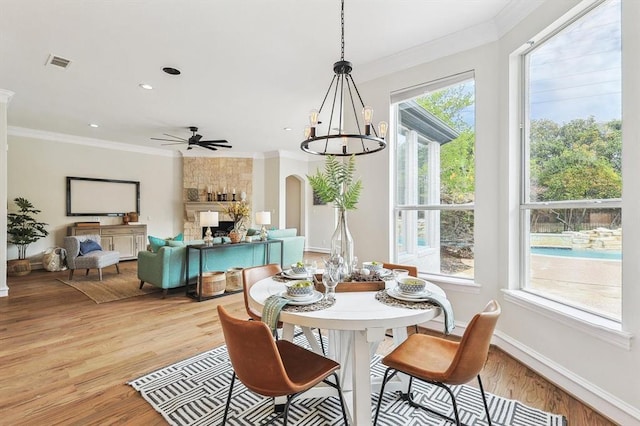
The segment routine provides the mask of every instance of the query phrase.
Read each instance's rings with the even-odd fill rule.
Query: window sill
[[[420,277],[440,286],[445,290],[449,290],[466,293],[479,294],[481,286],[477,284],[471,279],[448,276],[424,274],[419,274]]]
[[[551,319],[562,323],[599,339],[627,350],[631,349],[632,334],[627,332],[623,331],[620,323],[561,304],[535,295],[521,290],[503,290],[505,296],[505,300]]]

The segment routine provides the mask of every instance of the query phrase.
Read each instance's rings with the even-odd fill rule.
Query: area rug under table
[[[95,302],[99,304],[144,295],[151,293],[161,291],[157,287],[147,284],[141,289],[136,270],[121,270],[120,274],[116,274],[115,267],[112,272],[103,270],[103,280],[99,281],[96,270],[91,270],[89,275],[84,275],[84,270],[79,270],[75,271],[73,280],[66,280],[58,278],[59,281],[78,290],[83,293]]]
[[[172,425],[216,425],[221,424],[232,372],[225,345],[153,372],[128,383],[142,394],[144,399]],[[564,426],[566,422],[563,416],[547,413],[527,406],[517,401],[487,394],[492,424],[498,426]],[[342,425],[342,419],[338,397],[305,399],[303,395],[295,400],[289,412],[289,425]],[[236,381],[227,424],[254,426],[273,414],[273,400],[259,396],[246,389],[240,382]],[[443,426],[452,424],[421,410],[412,408],[392,392],[385,392],[378,425],[393,425]],[[462,422],[467,425],[480,426],[488,425],[480,392],[472,386],[453,386],[458,403]],[[414,382],[414,395],[423,395],[419,401],[445,413],[453,414],[449,397],[443,389],[427,384]],[[372,363],[372,374],[382,377],[385,368],[380,362],[380,357],[376,356]],[[372,399],[372,416],[374,415],[378,394],[373,394]]]

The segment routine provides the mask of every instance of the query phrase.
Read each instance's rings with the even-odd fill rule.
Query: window
[[[621,320],[621,245],[622,239],[621,182],[621,29],[619,0],[611,0],[598,3],[546,38],[535,44],[523,54],[524,105],[521,218],[522,240],[522,289],[567,305],[617,321]]]
[[[415,265],[421,273],[460,277],[472,279],[474,267],[474,202],[475,180],[475,87],[473,73],[467,72],[392,95],[395,136],[395,251],[394,255],[396,263]]]

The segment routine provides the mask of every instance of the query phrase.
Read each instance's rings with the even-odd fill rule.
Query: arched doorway
[[[298,228],[298,235],[304,235],[305,230],[304,223],[304,190],[303,181],[298,177],[294,175],[287,176],[285,182],[286,199],[285,226],[287,228]]]

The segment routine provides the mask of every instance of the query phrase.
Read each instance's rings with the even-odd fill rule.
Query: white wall
[[[141,203],[140,221],[148,225],[148,234],[158,236],[173,236],[182,231],[183,206],[182,201],[182,158],[132,152],[43,139],[35,131],[33,136],[12,136],[11,131],[8,138],[9,151],[8,160],[8,199],[11,204],[15,197],[25,197],[43,212],[38,215],[38,220],[48,223],[49,236],[29,246],[26,255],[37,259],[47,247],[62,245],[67,226],[79,221],[93,220],[92,217],[76,216],[66,217],[66,176],[75,176],[140,181]],[[102,224],[122,224],[121,218],[98,217]],[[16,246],[9,245],[8,259],[17,258]],[[65,137],[56,134],[57,140]]]
[[[376,111],[375,121],[386,118],[380,114],[389,110],[389,94],[394,91],[473,69],[476,76],[476,146],[475,287],[442,283],[456,311],[456,319],[465,323],[492,298],[498,299],[504,309],[496,333],[499,345],[591,405],[622,424],[639,424],[640,418],[640,350],[633,342],[628,348],[629,336],[640,334],[640,289],[635,281],[640,269],[637,262],[625,261],[623,280],[623,330],[619,332],[608,330],[505,296],[503,290],[518,287],[517,274],[518,151],[519,141],[512,127],[517,125],[517,107],[509,84],[514,74],[510,54],[559,18],[579,2],[549,0],[511,31],[496,42],[443,58],[359,85],[362,96]],[[362,260],[390,258],[391,237],[388,189],[390,185],[389,162],[393,144],[381,154],[358,158],[358,171],[363,178],[364,190],[358,210],[349,214],[349,224],[356,243],[357,256]],[[636,165],[640,154],[638,137],[640,130],[638,122],[640,85],[637,70],[640,64],[640,37],[634,23],[640,18],[640,2],[624,0],[623,9],[625,28],[623,32],[624,60],[623,83],[624,89],[624,183],[640,181],[640,169]],[[625,239],[623,259],[640,258],[640,224],[632,219],[640,214],[640,193],[626,183],[624,195]]]

